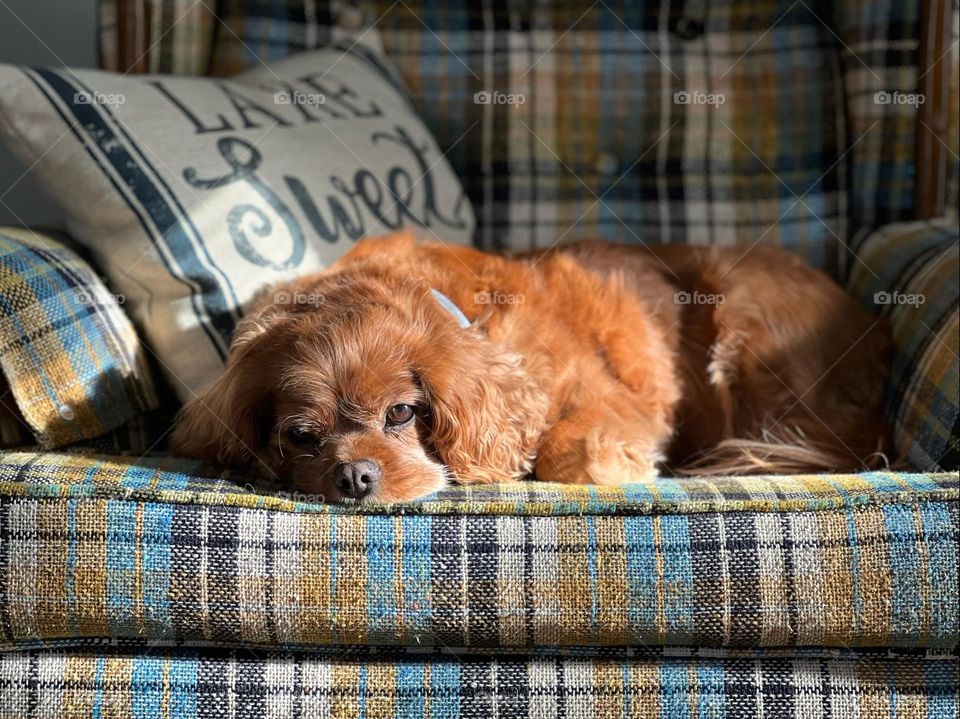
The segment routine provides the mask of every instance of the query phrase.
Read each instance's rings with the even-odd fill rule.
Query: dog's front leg
[[[611,485],[645,480],[656,475],[658,463],[663,459],[662,450],[669,436],[669,428],[660,416],[641,416],[627,396],[601,396],[568,412],[547,430],[543,437],[537,453],[535,472],[537,479],[550,482]]]

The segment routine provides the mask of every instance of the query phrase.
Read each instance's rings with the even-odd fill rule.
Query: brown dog
[[[876,322],[826,277],[783,250],[670,246],[647,249],[599,244],[582,244],[509,258],[467,248],[417,242],[409,232],[360,242],[328,271],[276,288],[270,302],[240,325],[224,376],[183,410],[171,444],[176,452],[240,467],[253,466],[330,499],[404,500],[424,496],[452,480],[468,483],[519,479],[531,473],[545,481],[609,484],[641,480],[665,469],[731,473],[861,469],[883,446],[882,394],[888,369],[889,340]]]

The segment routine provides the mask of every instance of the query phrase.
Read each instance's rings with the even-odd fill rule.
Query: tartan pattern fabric
[[[127,456],[131,455],[142,456],[161,450],[166,446],[167,439],[173,428],[173,418],[179,406],[176,401],[172,392],[168,390],[161,400],[160,408],[136,416],[116,429],[86,441],[75,443],[63,449],[70,452],[110,454]]]
[[[127,466],[76,456],[13,454],[0,467],[0,635],[5,649],[24,649],[106,638],[294,649],[353,645],[525,650],[576,646],[859,647],[955,648],[958,640],[957,570],[960,481],[955,475],[876,474],[738,479],[660,480],[618,488],[593,488],[525,483],[484,488],[451,488],[417,503],[353,509],[260,495],[190,463],[177,469],[177,461],[162,457]]]
[[[804,3],[772,0],[746,5],[733,2],[672,4],[617,2],[589,3],[440,3],[435,0],[359,2],[346,22],[325,3],[302,3],[228,1],[222,4],[213,51],[213,74],[222,74],[320,42],[358,13],[399,68],[421,114],[461,178],[477,210],[480,247],[522,249],[591,237],[631,243],[680,242],[702,244],[764,241],[786,245],[819,266],[835,270],[840,239],[847,235],[845,166],[838,159],[844,144],[841,82],[827,20]],[[790,68],[788,83],[776,68]]]
[[[580,719],[676,719],[684,717],[794,719],[956,719],[957,657],[919,654],[871,654],[798,652],[794,654],[648,651],[622,654],[548,657],[486,657],[415,653],[380,655],[313,656],[240,652],[216,655],[157,650],[145,656],[103,649],[98,652],[30,652],[0,656],[0,691],[6,699],[0,707],[1,719],[74,719],[93,716],[193,719],[232,717],[239,719],[340,719],[367,718],[494,719],[498,717],[541,719],[572,717]]]
[[[230,0],[213,9],[201,4],[184,11],[179,0],[151,3],[155,44],[149,54],[151,70],[224,73],[326,43],[338,32],[362,32],[365,40],[380,42],[401,67],[423,115],[446,149],[483,216],[481,240],[486,247],[551,243],[600,196],[604,198],[566,235],[572,239],[586,236],[649,241],[719,242],[731,236],[751,241],[783,212],[782,227],[772,227],[764,237],[793,247],[803,243],[818,212],[824,221],[819,233],[834,247],[846,241],[846,231],[913,218],[917,104],[896,99],[916,95],[921,0],[869,2],[851,0],[830,4],[767,2],[761,5],[687,3],[660,16],[658,8],[615,3],[550,3],[534,10],[519,2],[495,6],[378,0],[349,3]],[[796,126],[778,150],[768,128],[748,125],[734,108],[739,105],[754,118],[765,114],[787,125],[808,114],[807,101],[824,106],[820,91],[843,121],[836,133],[827,128],[827,111],[809,127]],[[674,84],[689,91],[707,85],[707,71],[716,74],[708,91],[724,94],[726,114],[647,100],[646,95]],[[787,210],[794,197],[784,187],[778,199],[774,176],[763,177],[762,164],[750,165],[751,155],[717,123],[722,118],[794,190],[812,188],[813,195]],[[618,176],[635,157],[615,168],[618,158],[655,139],[676,120],[679,124],[662,147],[613,188],[609,172]],[[955,217],[958,206],[958,112],[952,112],[948,137],[947,208]],[[524,105],[473,105],[472,93],[495,90],[524,94]],[[801,158],[806,165],[841,161],[817,188],[791,166]],[[943,62],[951,65],[953,108],[958,94],[958,11],[954,1],[953,40]],[[783,67],[811,69],[819,61],[824,63],[821,83],[791,77],[782,92]],[[761,31],[769,31],[737,64],[754,67],[723,73],[724,54],[746,50]],[[102,46],[113,47],[113,2],[105,2]],[[801,250],[831,268],[833,260],[820,246]],[[767,205],[751,218],[743,198],[763,200]],[[566,213],[555,206],[565,200],[577,208]],[[720,161],[690,160],[710,154]]]
[[[21,413],[41,447],[54,448],[95,438],[116,429],[157,406],[157,398],[140,341],[117,300],[85,261],[54,239],[23,230],[0,227],[0,365]]]
[[[144,4],[149,16],[147,21],[150,44],[146,52],[147,72],[193,75],[206,75],[210,62],[211,41],[215,22],[214,2],[199,2],[195,0],[163,0]],[[116,51],[118,39],[118,17],[117,0],[99,0],[100,67],[107,70],[125,72],[128,68],[120,68]]]
[[[921,0],[844,0],[832,5],[833,25],[842,49],[838,54],[842,76],[847,118],[847,136],[845,144],[850,156],[850,213],[854,229],[914,219],[916,207],[915,186],[917,171],[915,160],[918,125],[918,77],[917,62],[921,24]],[[955,142],[951,152],[958,151]]]
[[[850,474],[770,475],[766,476],[658,478],[654,481],[614,486],[567,485],[533,481],[449,487],[421,499],[401,503],[351,505],[318,503],[321,497],[293,492],[245,475],[192,460],[156,453],[133,460],[92,454],[13,451],[0,453],[0,493],[15,498],[116,498],[274,510],[299,513],[397,515],[423,514],[548,516],[553,515],[595,515],[682,514],[704,512],[780,512],[833,510],[872,504],[908,503],[919,496],[938,501],[956,501],[960,478],[950,473],[869,472]]]
[[[855,248],[859,259],[851,266],[850,288],[866,305],[871,305],[890,323],[897,348],[889,387],[887,415],[893,419],[895,445],[898,452],[912,468],[931,471],[960,468],[960,346],[960,291],[957,273],[960,262],[960,231],[954,218],[935,221],[893,224],[861,237]]]

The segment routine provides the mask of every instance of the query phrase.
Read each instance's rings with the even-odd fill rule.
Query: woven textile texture
[[[112,294],[85,261],[54,239],[28,231],[0,227],[0,365],[16,403],[40,446],[53,448],[99,437],[156,407],[158,402],[142,345],[121,306],[122,298]]]
[[[893,420],[896,449],[912,468],[931,471],[960,468],[960,319],[958,277],[960,266],[960,232],[956,220],[946,219],[937,221],[893,224],[863,237],[855,247],[859,259],[851,265],[850,285],[853,293],[890,323],[897,348],[888,398],[888,414]]]
[[[146,4],[149,46],[144,58],[147,64],[147,72],[176,74],[199,75],[206,74],[210,61],[211,42],[216,21],[213,2],[198,2],[194,0],[155,0]],[[117,0],[99,0],[100,65],[103,69],[124,72],[129,68],[119,68],[117,53],[118,31]]]
[[[951,648],[957,644],[958,478],[952,475],[880,474],[733,479],[661,480],[609,489],[524,483],[483,488],[452,488],[418,503],[353,509],[254,493],[216,475],[204,480],[202,468],[161,459],[138,466],[103,462],[77,456],[13,454],[0,465],[0,582],[2,637],[8,650],[109,637],[293,648],[353,645],[532,649],[568,646],[791,646]]]
[[[672,4],[617,2],[589,3],[442,3],[429,0],[399,3],[384,1],[357,4],[366,23],[374,23],[387,55],[397,64],[425,120],[450,158],[477,210],[480,246],[522,249],[589,237],[631,242],[729,243],[761,239],[791,247],[818,265],[834,268],[838,246],[835,238],[846,232],[843,166],[835,160],[843,141],[843,109],[839,68],[826,22],[805,5],[778,0],[745,5],[729,2]],[[297,4],[229,1],[223,5],[214,48],[213,72],[219,75],[330,34],[321,24],[330,17],[335,27],[354,21],[354,13],[320,12],[308,19]],[[790,68],[787,84],[778,68]]]
[[[622,240],[707,242],[768,240],[791,246],[821,265],[833,267],[835,251],[853,229],[912,218],[915,139],[917,128],[917,60],[920,2],[848,0],[831,4],[790,2],[686,4],[586,3],[502,4],[366,1],[349,3],[229,0],[201,21],[170,8],[171,2],[154,3],[154,15],[178,20],[156,28],[159,40],[149,56],[152,70],[173,71],[175,57],[209,56],[212,64],[196,71],[222,74],[325,43],[342,32],[364,32],[378,39],[402,71],[422,115],[443,146],[477,206],[483,245],[521,247],[589,236]],[[957,205],[957,112],[952,113],[949,134],[947,206],[955,216]],[[957,16],[954,12],[954,45],[941,61],[952,65],[954,99],[957,91]],[[477,93],[490,93],[487,105],[474,102]],[[722,104],[709,104],[709,95],[724,97]],[[683,105],[672,93],[687,92]]]
[[[916,654],[781,654],[653,651],[604,656],[518,657],[492,658],[426,653],[316,656],[251,653],[200,655],[155,649],[146,656],[108,650],[97,653],[27,652],[0,656],[0,691],[8,699],[0,710],[1,719],[69,719],[94,716],[120,716],[140,718],[215,719],[228,715],[240,719],[308,719],[400,718],[473,719],[515,718],[645,719],[774,717],[852,719],[951,719],[956,716],[957,657]]]
[[[917,70],[921,29],[921,0],[842,0],[825,7],[838,43],[837,56],[841,68],[846,118],[846,137],[843,146],[849,157],[850,216],[852,230],[915,218],[916,138],[918,132],[933,133],[932,127],[919,124],[917,107],[933,99],[918,96],[918,82],[928,71]],[[947,172],[946,204],[949,212],[957,217],[958,136],[957,87],[958,56],[957,41],[958,3],[953,0],[952,32],[947,51],[938,61],[950,67],[952,108],[946,142]]]

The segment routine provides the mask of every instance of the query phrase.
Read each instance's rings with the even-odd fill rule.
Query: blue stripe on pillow
[[[238,298],[228,275],[215,261],[210,255],[204,237],[196,227],[188,211],[184,208],[177,195],[142,151],[139,144],[131,137],[123,123],[118,120],[107,104],[99,107],[104,116],[109,119],[115,128],[129,142],[130,150],[138,156],[142,167],[151,173],[156,183],[167,193],[170,203],[174,205],[195,239],[194,243],[202,252],[212,271],[220,276],[223,288],[227,293],[231,301],[230,307],[236,320],[241,319],[242,314],[238,308],[241,304]],[[92,96],[95,92],[85,85],[76,82]]]
[[[176,211],[166,200],[158,187],[149,178],[145,170],[130,153],[123,138],[119,138],[100,113],[96,103],[77,103],[75,95],[89,92],[86,88],[72,84],[58,73],[46,70],[33,70],[66,105],[75,118],[75,123],[65,116],[37,77],[30,77],[86,148],[105,176],[111,178],[89,147],[96,146],[133,194],[133,199],[111,180],[115,188],[142,221],[144,210],[153,226],[153,232],[144,226],[147,236],[172,276],[190,288],[192,304],[199,323],[220,355],[225,358],[237,316],[236,312],[227,301],[222,288],[202,265]],[[159,246],[158,236],[162,238],[177,265],[173,268]],[[181,207],[179,216],[186,217]]]

